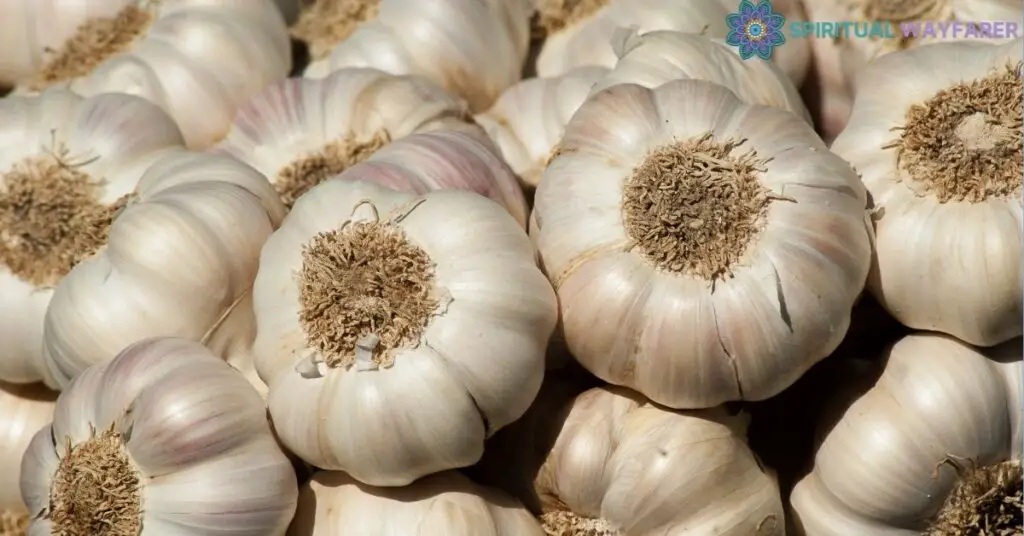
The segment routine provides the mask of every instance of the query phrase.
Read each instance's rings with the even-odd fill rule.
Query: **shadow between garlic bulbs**
[[[7,96],[0,101],[0,284],[0,380],[17,383],[44,381],[54,389],[60,384],[49,376],[43,358],[44,318],[58,282],[72,270],[73,266],[106,244],[108,219],[118,210],[122,197],[131,194],[148,167],[168,153],[184,149],[185,141],[173,120],[157,106],[137,97],[114,94],[85,98],[55,87],[36,97]]]
[[[962,474],[967,475],[974,467],[999,470],[997,464],[1009,460],[1020,461],[1024,438],[1021,426],[1022,363],[1020,339],[981,352],[945,335],[922,333],[904,337],[887,352],[884,371],[875,386],[854,401],[827,433],[817,452],[813,472],[798,483],[790,498],[798,528],[807,536],[902,536],[968,534],[967,527],[944,526],[932,524]]]
[[[291,33],[310,44],[311,64],[304,70],[304,77],[322,78],[334,71],[348,67],[376,68],[397,75],[422,75],[451,93],[466,99],[473,110],[481,111],[490,106],[502,91],[520,79],[522,66],[529,48],[531,0],[438,0],[430,2],[419,0],[375,0],[362,2],[359,8],[343,14],[344,6],[321,0],[312,4],[293,27]]]
[[[785,529],[782,501],[774,472],[763,468],[745,442],[747,416],[729,414],[720,408],[688,412],[673,411],[655,405],[630,390],[614,387],[588,389],[569,404],[564,421],[546,423],[561,428],[534,479],[534,490],[541,501],[545,526],[551,534],[562,534],[556,529],[582,525],[595,526],[594,533],[603,536],[640,536],[702,534],[721,536],[782,535]]]
[[[1022,335],[1021,228],[1024,215],[1021,198],[1021,48],[1024,38],[1004,45],[969,43],[937,44],[885,55],[861,73],[856,103],[848,125],[832,145],[832,150],[855,166],[871,196],[875,211],[876,253],[868,288],[893,317],[910,328],[945,332],[974,345],[991,346]]]
[[[58,284],[46,312],[43,336],[43,364],[58,387],[66,387],[75,376],[94,364],[104,362],[135,341],[148,337],[171,335],[209,344],[228,360],[236,360],[230,352],[248,352],[251,314],[238,306],[245,301],[255,279],[260,249],[284,216],[285,209],[268,181],[253,168],[224,156],[176,151],[151,164],[137,184],[131,198],[112,221],[106,246],[76,265]]]
[[[345,471],[361,482],[382,486],[403,486],[426,474],[469,465],[480,459],[485,437],[524,414],[542,381],[546,347],[557,320],[557,299],[536,264],[534,252],[525,231],[499,204],[475,194],[450,189],[416,195],[386,189],[372,182],[338,179],[323,182],[299,199],[289,216],[264,246],[253,295],[258,329],[254,350],[256,370],[269,387],[269,408],[280,439],[292,452],[314,467]],[[347,172],[356,178],[363,173],[364,164]]]
[[[708,82],[685,80],[649,89],[633,84],[617,85],[590,97],[574,115],[536,193],[532,232],[544,267],[559,296],[566,341],[572,354],[590,371],[609,383],[631,387],[657,402],[675,408],[713,407],[729,400],[759,400],[778,394],[839,344],[849,325],[851,308],[868,275],[871,254],[865,190],[848,164],[828,151],[807,123],[787,111],[742,103],[729,89]]]
[[[498,490],[477,485],[456,471],[447,471],[423,477],[408,486],[393,488],[372,487],[361,483],[342,472],[319,472],[300,490],[299,503],[294,522],[287,533],[292,536],[402,535],[431,536],[545,536],[540,524],[522,505]]]
[[[290,68],[291,57],[286,25],[278,9],[271,0],[170,0],[150,1],[94,0],[69,6],[58,0],[0,3],[0,20],[6,21],[0,40],[0,86],[5,82],[19,83],[18,92],[35,92],[51,86],[65,87],[86,96],[112,92],[138,95],[160,106],[177,121],[190,148],[201,149],[210,146],[226,132],[238,104],[273,81],[285,78]]]
[[[59,397],[52,423],[36,433],[22,463],[21,490],[34,520],[28,534],[98,534],[101,526],[114,533],[168,536],[210,536],[245,533],[255,536],[282,535],[293,515],[297,500],[297,482],[291,463],[279,448],[271,432],[262,399],[244,378],[197,342],[174,338],[143,340],[127,348],[113,360],[89,368]]]

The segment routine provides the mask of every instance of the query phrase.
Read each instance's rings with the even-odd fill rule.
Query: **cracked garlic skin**
[[[110,224],[107,245],[79,263],[58,283],[46,312],[43,333],[43,360],[49,381],[62,388],[89,366],[105,361],[134,341],[153,336],[176,336],[202,342],[230,362],[247,355],[251,344],[253,315],[243,307],[255,279],[261,247],[283,218],[285,209],[269,182],[252,167],[223,156],[181,151],[168,154],[145,169],[128,203]]]
[[[865,191],[849,164],[829,152],[807,123],[791,113],[769,107],[744,104],[730,90],[705,81],[684,80],[649,89],[631,83],[615,86],[590,97],[573,117],[536,193],[532,233],[545,270],[558,292],[567,347],[582,365],[605,382],[629,387],[666,406],[682,409],[712,407],[731,400],[760,400],[776,395],[838,346],[849,326],[851,310],[868,274],[871,255]]]
[[[936,35],[923,38],[904,38],[900,23],[927,21],[943,22],[952,21],[1017,21],[1018,29],[1024,27],[1024,6],[1017,0],[813,0],[802,2],[811,21],[846,21],[859,24],[861,34],[875,23],[889,25],[893,38],[874,35],[857,36],[851,26],[849,36],[803,39],[795,41],[810,41],[823,101],[821,106],[825,114],[821,125],[826,141],[830,141],[842,131],[850,115],[861,71],[873,60],[894,51],[906,50],[924,43],[932,44],[937,42],[975,40],[962,29],[955,35],[951,29],[944,34],[936,28]],[[993,43],[994,37],[983,37],[984,41]],[[775,50],[780,51],[789,47],[789,40],[786,45]]]
[[[96,535],[213,536],[239,534],[277,536],[285,532],[297,503],[297,484],[294,469],[273,436],[261,397],[241,375],[197,342],[175,338],[155,338],[134,343],[110,361],[88,368],[58,399],[52,423],[36,434],[22,462],[21,490],[33,518],[29,534]]]
[[[614,536],[650,536],[696,534],[713,534],[717,536],[784,535],[783,507],[775,474],[764,469],[746,443],[746,415],[730,415],[720,408],[687,412],[674,411],[655,405],[634,392],[618,387],[601,387],[588,390],[571,401],[553,443],[533,481],[534,492],[540,498],[544,521],[551,534],[585,535]],[[592,533],[570,529],[583,524],[599,529]]]
[[[129,95],[107,95],[85,98],[55,87],[36,97],[9,96],[0,100],[0,205],[0,315],[0,382],[31,383],[45,379],[52,388],[58,384],[49,377],[42,357],[44,316],[58,282],[75,266],[106,243],[111,218],[119,210],[123,196],[132,193],[147,167],[167,153],[184,149],[184,139],[172,119],[152,103]]]
[[[523,415],[538,391],[544,371],[545,350],[558,318],[556,296],[537,266],[534,251],[524,229],[497,203],[467,191],[443,190],[417,195],[387,189],[372,182],[335,179],[320,184],[303,196],[264,247],[253,293],[258,330],[254,348],[256,370],[269,387],[269,409],[280,438],[290,451],[317,468],[345,471],[360,482],[380,486],[403,486],[427,474],[474,464],[481,456],[485,437]],[[347,173],[371,176],[374,169],[365,163]]]
[[[318,472],[300,489],[299,504],[294,521],[288,532],[290,536],[410,535],[423,536],[545,536],[540,524],[521,504],[497,489],[477,485],[456,471],[447,471],[427,476],[407,486],[387,488],[369,486],[360,483],[343,472]]]
[[[531,0],[438,0],[427,2],[420,0],[314,0],[300,15],[296,24],[292,26],[292,34],[309,45],[311,62],[304,72],[307,78],[322,78],[334,71],[348,67],[371,67],[398,75],[421,75],[466,100],[474,111],[482,111],[489,107],[503,90],[518,81],[529,49]]]
[[[289,79],[268,89],[241,108],[230,133],[212,152],[231,156],[251,165],[270,178],[287,206],[315,185],[369,159],[379,171],[377,175],[386,186],[422,193],[436,188],[463,188],[497,199],[525,222],[526,206],[515,180],[480,127],[474,125],[464,102],[447,94],[438,86],[419,76],[395,76],[375,69],[351,68],[338,71],[323,80]],[[413,175],[405,169],[422,169],[419,180],[410,180]],[[430,136],[409,136],[432,132]]]
[[[945,335],[924,333],[907,336],[896,343],[885,355],[884,370],[876,384],[849,406],[827,433],[816,453],[813,471],[796,485],[790,499],[799,533],[809,536],[898,536],[980,534],[974,526],[957,524],[976,508],[987,513],[983,488],[962,495],[967,501],[948,500],[962,477],[977,478],[1011,474],[1014,467],[1001,462],[1016,461],[1016,481],[1009,490],[1018,492],[1016,507],[1007,505],[1020,531],[1020,462],[1024,439],[1021,427],[1022,379],[1021,343],[1019,339],[981,351]],[[1007,534],[990,525],[988,534]],[[980,502],[965,509],[972,499]],[[989,522],[996,524],[996,516],[990,516]]]
[[[6,21],[4,31],[0,33],[0,84],[18,84],[17,92],[30,93],[52,86],[61,86],[86,96],[111,92],[138,95],[158,105],[176,120],[190,148],[201,149],[210,146],[226,133],[238,104],[266,85],[287,75],[291,61],[290,45],[283,17],[271,0],[78,0],[72,1],[40,0],[0,2],[0,20]]]
[[[1021,68],[1023,39],[1003,45],[960,43],[939,44],[885,55],[861,74],[857,100],[849,123],[831,149],[855,166],[875,205],[876,259],[867,286],[894,318],[910,328],[947,333],[973,345],[991,346],[1022,335],[1021,228],[1024,211],[1021,200],[1022,152],[1021,108],[1022,104]]]
[[[52,420],[57,393],[48,389],[41,384],[19,385],[0,382],[0,534],[8,534],[5,529],[12,530],[11,524],[24,530],[28,522],[28,511],[22,499],[18,483],[20,479],[22,458],[36,432],[48,425]]]

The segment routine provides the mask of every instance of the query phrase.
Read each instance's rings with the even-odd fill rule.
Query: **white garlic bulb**
[[[23,534],[28,525],[28,512],[20,494],[19,484],[22,458],[36,432],[49,424],[52,419],[57,393],[46,388],[40,384],[21,385],[9,384],[0,382],[0,534],[13,536]]]
[[[602,536],[634,536],[662,534],[713,534],[717,536],[784,535],[783,507],[775,474],[763,468],[745,442],[747,419],[745,415],[730,415],[720,409],[685,412],[669,411],[623,388],[594,388],[578,396],[570,405],[566,418],[557,420],[557,436],[534,478],[534,491],[541,500],[544,521],[550,534],[587,534],[575,527],[589,526]]]
[[[291,33],[309,44],[312,61],[303,74],[308,77],[321,78],[336,70],[347,67],[372,67],[395,74],[415,74],[424,76],[450,92],[466,99],[475,111],[487,109],[503,90],[519,80],[529,43],[530,0],[440,0],[429,2],[418,0],[374,0],[364,1],[314,0],[301,14]]]
[[[559,76],[575,67],[588,66],[614,67],[617,58],[611,42],[617,28],[632,28],[642,33],[658,30],[672,30],[706,35],[710,37],[724,38],[729,31],[725,21],[728,11],[716,0],[597,0],[581,2],[566,0],[537,0],[541,26],[546,33],[546,38],[537,59],[537,75],[543,77]]]
[[[46,374],[42,359],[43,320],[55,286],[75,265],[105,243],[109,220],[119,209],[122,197],[131,192],[148,166],[169,152],[184,149],[184,140],[175,122],[155,105],[130,95],[101,95],[86,99],[56,87],[35,98],[10,96],[0,100],[0,297],[0,379],[5,382],[28,383],[43,380]]]
[[[256,370],[269,387],[269,409],[279,436],[287,448],[309,464],[323,469],[344,471],[363,483],[382,486],[402,486],[430,473],[471,465],[480,458],[485,437],[523,415],[538,391],[543,376],[546,345],[558,319],[555,294],[536,265],[534,251],[523,228],[496,203],[475,194],[454,190],[435,191],[420,196],[389,190],[371,182],[336,179],[322,183],[300,198],[282,225],[265,244],[253,293],[258,330],[254,348]],[[355,177],[374,170],[368,162],[347,171]]]
[[[85,96],[111,92],[139,95],[159,105],[176,120],[191,148],[204,148],[216,142],[227,131],[236,107],[247,97],[273,81],[287,76],[292,58],[283,17],[271,0],[91,0],[70,5],[54,0],[26,2],[4,2],[0,7],[0,20],[6,21],[0,40],[0,83],[20,83],[19,91],[31,92],[55,85],[65,86]]]
[[[300,195],[320,182],[367,158],[389,143],[415,133],[444,129],[481,131],[473,123],[465,103],[445,93],[441,88],[418,76],[397,76],[373,69],[352,68],[336,71],[323,80],[289,79],[269,88],[242,107],[229,134],[213,151],[231,156],[251,165],[270,178],[287,206],[291,206]]]
[[[883,56],[861,73],[856,103],[848,125],[833,144],[833,151],[854,165],[871,195],[876,212],[876,263],[867,285],[879,302],[900,322],[912,328],[947,333],[969,343],[988,347],[1022,335],[1021,232],[1024,209],[1021,198],[1022,155],[1021,100],[1022,39],[1002,45],[963,42],[931,45]]]
[[[1021,489],[1020,451],[1024,441],[1020,424],[1022,380],[1021,341],[1017,339],[983,353],[945,335],[923,333],[904,337],[887,352],[884,371],[874,386],[855,401],[828,432],[816,453],[813,472],[798,483],[791,496],[795,524],[805,536],[896,536],[982,534],[959,524],[977,509],[985,510],[983,493],[987,492],[1001,502],[999,479],[1005,479],[1011,493]],[[1021,513],[1019,501],[1015,507],[1008,502],[1006,514],[1016,519],[1018,531]],[[1000,521],[994,515],[985,534],[1011,534],[998,531]],[[955,492],[963,477],[974,482]],[[951,492],[963,495],[950,498]]]
[[[657,402],[675,408],[713,407],[729,400],[761,400],[777,394],[837,347],[849,326],[851,307],[863,288],[871,260],[870,228],[867,221],[865,190],[848,164],[828,151],[807,123],[791,113],[769,107],[744,104],[728,89],[708,82],[683,79],[651,89],[631,84],[617,85],[590,97],[573,117],[537,191],[532,231],[546,271],[558,294],[567,345],[579,362],[603,381],[632,388]]]
[[[319,472],[301,488],[297,513],[288,534],[298,536],[403,535],[432,536],[544,536],[539,523],[524,507],[498,490],[477,485],[454,470],[427,476],[405,487],[389,488],[366,486],[342,472]]]
[[[891,52],[939,42],[983,39],[988,42],[1010,39],[1019,36],[1019,29],[1024,27],[1024,6],[1017,0],[813,0],[804,2],[810,21],[845,21],[850,23],[842,35],[835,35],[841,30],[832,26],[832,35],[809,33],[802,41],[809,41],[812,46],[814,61],[821,88],[822,108],[825,114],[822,127],[829,141],[842,130],[852,109],[854,92],[861,70],[876,58]],[[924,32],[924,22],[931,21],[934,35],[904,36],[902,24]],[[983,22],[991,34],[994,22],[1000,24],[999,35],[980,37],[975,33],[983,28],[975,22]],[[1016,24],[1014,35],[1007,35],[1007,23]],[[958,27],[954,30],[949,24],[957,20]],[[974,34],[968,34],[968,26],[973,26]],[[788,42],[777,51],[790,47]],[[817,32],[826,32],[825,28],[818,28]]]
[[[111,533],[162,536],[207,536],[241,534],[276,536],[284,533],[297,503],[297,481],[291,464],[274,440],[260,396],[240,375],[198,343],[184,339],[160,338],[143,340],[127,348],[110,361],[88,368],[58,399],[52,424],[36,433],[22,463],[21,490],[33,519],[29,534],[98,534],[102,526]]]
[[[783,46],[776,47],[772,51],[771,59],[792,81],[799,88],[808,76],[812,61],[812,47],[810,39],[788,38]],[[773,0],[771,4],[772,11],[785,16],[786,35],[792,35],[788,28],[792,28],[794,24],[803,24],[809,20],[804,4],[816,0]],[[731,13],[736,11],[739,4],[739,0],[719,0],[724,8]]]
[[[548,78],[532,78],[521,81],[504,92],[491,108],[475,117],[476,122],[483,127],[498,147],[511,168],[520,178],[524,185],[534,187],[539,183],[546,162],[563,133],[565,125],[589,94],[592,87],[609,70],[602,67],[581,67],[569,71],[562,75]]]

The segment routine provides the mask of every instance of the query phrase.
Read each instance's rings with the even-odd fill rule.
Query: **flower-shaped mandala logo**
[[[770,60],[774,47],[785,43],[783,32],[785,17],[773,11],[769,0],[762,0],[756,4],[748,0],[741,0],[737,13],[732,13],[726,16],[726,22],[729,28],[729,32],[726,38],[726,43],[737,47],[741,59],[745,60],[757,56],[765,60]]]

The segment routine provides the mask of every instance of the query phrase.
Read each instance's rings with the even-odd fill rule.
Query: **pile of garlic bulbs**
[[[794,34],[832,18],[969,25],[987,17],[1019,30],[1024,9],[1000,0],[559,0],[117,0],[0,2],[8,32],[0,34],[0,343],[0,536],[374,536],[416,534],[423,536],[889,536],[1024,533],[1024,305],[1021,297],[1023,39],[955,39],[948,43],[806,38]]]

